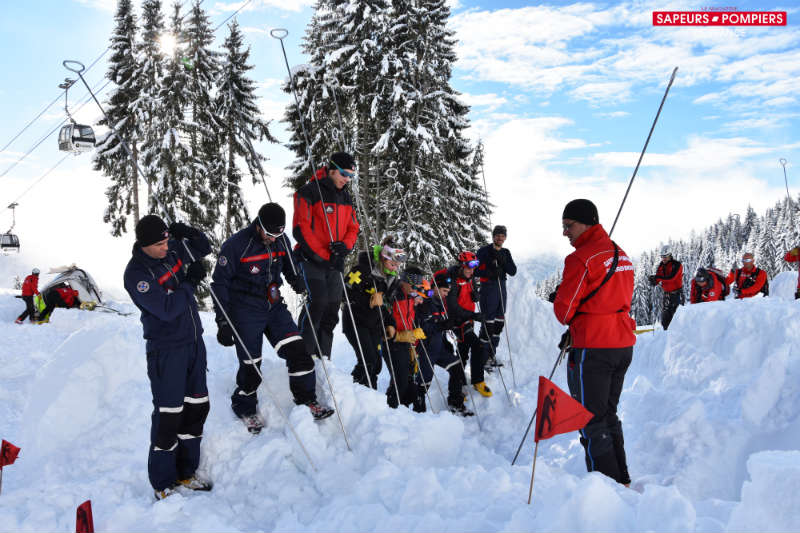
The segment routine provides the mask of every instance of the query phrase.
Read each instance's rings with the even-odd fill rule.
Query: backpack
[[[730,293],[730,288],[726,280],[726,276],[718,269],[713,267],[707,267],[706,270],[714,275],[717,280],[721,286],[721,299],[725,299]]]

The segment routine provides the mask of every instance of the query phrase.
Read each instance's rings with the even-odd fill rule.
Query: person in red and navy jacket
[[[344,289],[342,279],[346,257],[352,250],[356,242],[359,226],[352,200],[345,187],[354,175],[355,160],[349,153],[339,152],[332,155],[327,166],[318,170],[313,178],[294,194],[293,233],[301,259],[300,270],[308,287],[309,317],[304,308],[299,319],[299,325],[308,352],[330,358],[334,329],[338,321],[338,313]],[[322,354],[318,354],[314,333],[316,332]]]
[[[506,226],[496,225],[492,232],[492,243],[480,248],[477,253],[479,264],[476,274],[479,278],[481,284],[480,293],[480,311],[485,316],[480,332],[480,337],[489,367],[502,366],[494,357],[500,340],[500,336],[505,324],[505,310],[508,305],[506,286],[507,276],[515,276],[517,269],[509,250],[503,247],[507,233]],[[492,346],[488,346],[490,338]]]
[[[796,247],[785,253],[784,260],[791,263],[800,261],[800,247]],[[800,274],[798,275],[797,288],[795,294],[795,299],[800,299]]]
[[[77,308],[81,306],[81,302],[79,298],[79,292],[71,287],[66,283],[48,289],[41,295],[46,307],[39,313],[39,319],[37,323],[41,324],[49,322],[51,316],[53,311],[56,307],[67,308]]]
[[[314,362],[280,293],[281,275],[301,294],[304,290],[302,279],[293,271],[289,255],[291,247],[284,233],[286,218],[283,208],[276,203],[266,203],[260,208],[257,216],[250,225],[234,234],[223,243],[212,276],[211,286],[217,296],[214,304],[218,328],[217,339],[222,346],[236,346],[239,367],[236,377],[236,386],[231,397],[233,411],[241,419],[250,432],[257,433],[264,427],[264,420],[258,411],[257,390],[262,380],[259,371],[261,367],[263,339],[264,335],[288,367],[289,385],[295,404],[308,406],[315,418],[325,418],[334,412],[317,403]],[[233,329],[238,333],[241,343],[236,340]]]
[[[169,496],[178,485],[193,490],[211,490],[211,483],[196,476],[200,458],[200,445],[204,424],[210,408],[206,378],[206,351],[202,336],[203,330],[194,293],[207,274],[201,259],[210,253],[209,241],[202,231],[176,221],[168,228],[162,219],[155,215],[146,215],[136,225],[136,242],[124,273],[124,287],[141,313],[143,335],[146,340],[147,372],[150,380],[154,409],[152,416],[148,472],[157,500]]]
[[[747,252],[742,255],[743,268],[739,269],[732,269],[728,275],[726,281],[729,287],[733,287],[733,291],[736,299],[750,298],[759,293],[763,293],[767,297],[769,293],[769,286],[766,272],[755,266],[754,261],[754,254]]]
[[[560,347],[570,346],[567,379],[571,395],[595,416],[580,432],[580,442],[584,446],[587,471],[598,471],[627,486],[630,484],[621,423],[617,415],[617,408],[626,372],[632,360],[635,322],[629,315],[634,285],[634,272],[632,263],[624,251],[611,240],[599,221],[597,209],[591,201],[577,198],[566,205],[562,217],[563,233],[576,250],[565,259],[562,283],[558,289],[554,303],[554,312],[559,322],[570,327]]]
[[[683,305],[685,300],[683,289],[683,267],[681,263],[673,258],[671,253],[668,247],[664,246],[661,252],[661,262],[658,267],[655,275],[649,276],[649,283],[653,286],[660,284],[664,293],[662,299],[662,308],[661,321],[663,329],[667,330],[670,323],[679,305]]]
[[[417,265],[407,265],[401,274],[398,282],[393,285],[387,300],[392,309],[386,328],[386,334],[389,341],[384,357],[386,365],[390,372],[390,382],[386,392],[388,405],[392,408],[397,408],[401,404],[407,406],[413,403],[415,411],[425,412],[425,389],[415,381],[416,355],[415,346],[419,340],[425,338],[423,330],[416,325],[416,308],[423,302],[422,293],[423,272]]]
[[[722,300],[724,299],[723,286],[720,280],[711,272],[704,268],[698,268],[695,276],[691,283],[690,302],[691,304]]]
[[[38,320],[38,314],[35,309],[33,302],[34,295],[39,295],[38,284],[40,270],[38,268],[34,268],[31,274],[24,279],[21,290],[21,297],[26,305],[26,309],[19,315],[15,321],[18,324],[22,324],[27,317],[30,317],[31,322]]]
[[[456,334],[458,351],[464,365],[470,362],[471,376],[471,384],[483,397],[491,397],[493,393],[485,382],[484,369],[488,354],[484,353],[481,343],[474,331],[474,321],[483,321],[483,315],[476,311],[475,303],[479,300],[479,284],[473,273],[480,263],[475,254],[469,251],[461,251],[457,257],[459,264],[452,266],[448,269],[448,274],[452,281],[451,288],[446,300],[446,310],[453,323],[454,330]]]

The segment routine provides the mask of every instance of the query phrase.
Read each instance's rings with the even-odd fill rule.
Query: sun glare
[[[170,33],[165,33],[160,36],[159,40],[160,48],[163,54],[167,56],[172,56],[178,46],[176,36]]]

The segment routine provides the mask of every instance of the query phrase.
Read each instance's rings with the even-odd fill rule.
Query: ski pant
[[[480,328],[480,338],[484,352],[487,359],[495,354],[500,340],[500,336],[505,324],[504,310],[507,303],[507,296],[505,283],[497,279],[491,279],[481,285],[479,305],[485,319]],[[491,339],[491,347],[488,345]]]
[[[356,325],[355,328],[348,312],[344,311],[342,320],[344,333],[355,352],[356,358],[356,364],[351,373],[354,382],[368,387],[367,371],[372,384],[372,389],[377,389],[377,380],[382,368],[382,358],[384,342],[384,338],[380,328],[376,329],[367,328]],[[362,352],[366,362],[367,373],[364,369],[361,358]]]
[[[484,364],[486,363],[488,356],[484,351],[478,336],[474,333],[473,326],[473,321],[469,320],[454,330],[456,332],[458,352],[465,367],[469,359],[471,378],[470,380],[472,384],[477,384],[484,381]]]
[[[667,330],[669,325],[670,324],[678,306],[680,305],[683,288],[669,292],[665,292],[662,299],[662,306],[661,323],[664,330]]]
[[[33,296],[22,296],[21,298],[23,299],[26,305],[26,309],[18,316],[17,320],[24,321],[29,315],[32,322],[36,314],[35,309],[33,302]]]
[[[342,298],[343,285],[341,279],[341,275],[338,270],[322,267],[310,261],[298,263],[308,289],[308,306],[310,313],[310,320],[304,306],[298,321],[301,334],[305,343],[306,349],[309,354],[317,354],[318,349],[313,333],[316,332],[322,354],[330,358],[333,339],[333,331],[339,320],[339,309]]]
[[[413,377],[412,344],[408,343],[390,341],[387,351],[384,355],[386,364],[390,371],[391,377],[389,385],[386,391],[388,405],[393,408],[397,408],[401,404],[407,406],[411,404],[417,396],[417,386],[413,381]]]
[[[232,407],[235,414],[240,417],[257,413],[257,390],[261,383],[261,378],[257,370],[261,369],[263,337],[266,336],[280,358],[285,360],[289,377],[289,386],[295,404],[304,404],[316,399],[315,365],[312,358],[306,350],[303,340],[283,300],[270,306],[268,310],[232,304],[231,318],[247,350],[247,352],[237,340],[236,353],[239,360],[239,367],[236,377],[236,387],[231,397]]]
[[[150,445],[148,461],[148,472],[150,483],[157,492],[172,486],[178,479],[187,479],[193,475],[199,464],[200,446],[204,424],[210,408],[206,379],[206,352],[203,340],[199,339],[179,346],[151,348],[148,344],[147,359],[147,371],[150,382],[154,408],[152,415]]]
[[[464,396],[462,388],[466,382],[464,371],[458,356],[455,355],[453,347],[444,337],[444,333],[437,333],[438,338],[432,338],[426,339],[420,349],[421,353],[419,360],[421,378],[425,387],[429,388],[433,378],[434,370],[431,364],[445,369],[449,373],[448,386],[448,404],[456,407],[463,406]]]
[[[622,348],[572,348],[569,353],[567,377],[571,396],[594,415],[587,425],[580,431],[580,441],[585,450],[585,458],[588,472],[598,471],[623,484],[630,483],[625,453],[622,426],[617,414],[617,407],[622,389],[625,374],[632,360],[633,346]]]

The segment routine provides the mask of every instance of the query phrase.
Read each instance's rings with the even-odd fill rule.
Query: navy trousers
[[[154,406],[151,428],[151,442],[148,461],[148,473],[151,484],[156,491],[161,491],[173,485],[179,479],[186,479],[192,476],[198,467],[203,426],[210,407],[206,382],[206,351],[202,338],[194,342],[174,347],[151,349],[147,354],[147,366]]]
[[[343,286],[340,271],[320,266],[309,261],[299,263],[301,272],[308,288],[308,306],[310,313],[310,318],[303,307],[298,322],[301,334],[304,340],[307,352],[311,354],[316,354],[318,350],[313,331],[316,331],[322,354],[330,358],[333,339],[333,331],[339,320],[339,309],[342,298]]]
[[[487,358],[495,353],[499,344],[500,336],[505,324],[504,310],[507,305],[507,296],[505,283],[494,279],[481,284],[479,305],[480,303],[480,311],[484,314],[485,320],[480,329],[480,338],[482,346]],[[491,341],[491,347],[488,345]]]

